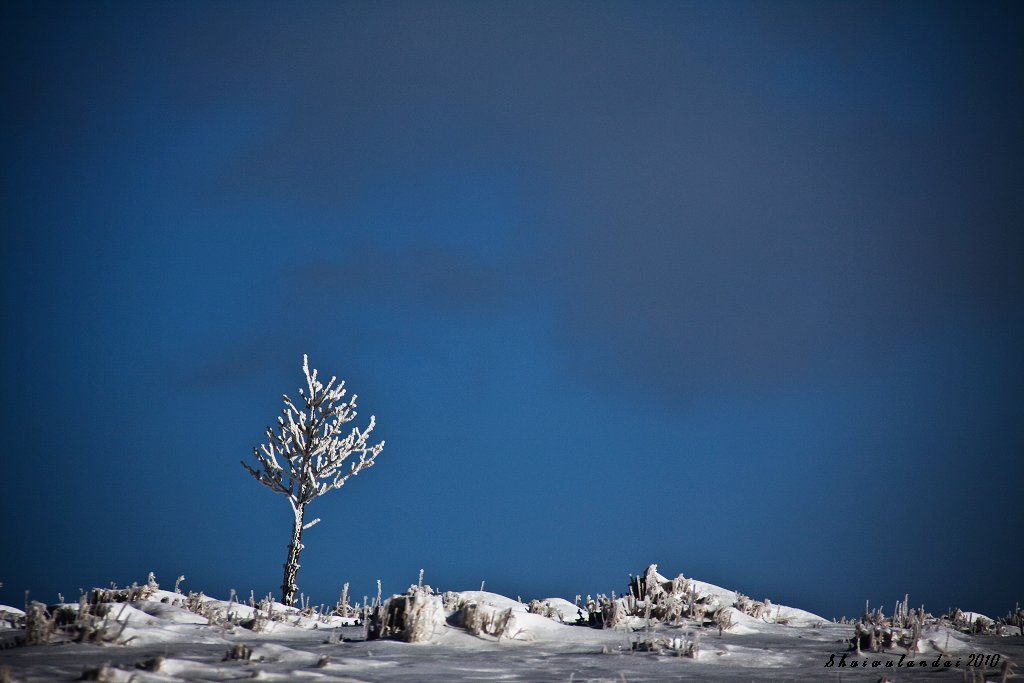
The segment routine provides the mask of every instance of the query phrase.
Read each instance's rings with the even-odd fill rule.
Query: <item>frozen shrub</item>
[[[756,619],[766,619],[769,615],[771,603],[770,600],[760,601],[753,600],[747,596],[738,593],[738,597],[733,606],[741,612]]]
[[[599,599],[595,602],[588,597],[588,608],[592,612],[590,622],[594,626],[612,627],[622,622],[627,617],[639,617],[650,623],[661,623],[678,624],[687,619],[703,624],[708,615],[710,597],[698,597],[695,585],[681,574],[674,579],[668,580],[658,574],[656,564],[648,565],[642,576],[631,578],[627,595],[617,600],[613,597],[611,601]],[[593,613],[595,609],[602,611],[597,617]]]
[[[98,666],[85,668],[79,680],[86,681],[111,682],[118,680],[116,670],[107,664]]]
[[[732,625],[732,611],[728,608],[722,607],[716,611],[713,618],[715,627],[719,630],[719,635],[721,635],[724,630],[728,630]]]
[[[940,621],[947,623],[950,628],[963,633],[974,634],[989,634],[997,632],[997,623],[988,617],[971,613],[966,613],[956,607],[954,610],[940,617]],[[1022,628],[1022,635],[1024,635],[1024,628]],[[1006,622],[1006,619],[1000,621]]]
[[[610,598],[600,593],[595,599],[588,596],[586,606],[589,616],[589,625],[596,628],[613,628],[619,625],[630,615],[626,605],[626,600],[622,598]]]
[[[185,600],[184,607],[191,612],[206,618],[210,624],[214,624],[220,615],[221,610],[215,605],[201,592],[197,593],[190,591],[187,595]]]
[[[349,583],[344,583],[342,591],[336,604],[334,609],[333,614],[340,617],[349,617],[355,614],[356,610],[349,603]]]
[[[366,622],[366,636],[368,640],[383,638],[391,638],[407,642],[425,642],[439,629],[445,627],[445,615],[444,606],[441,596],[433,595],[428,586],[423,589],[413,586],[407,594],[394,596],[372,611]]]
[[[660,577],[657,572],[657,564],[651,564],[646,569],[643,577],[637,579],[638,589],[633,595],[634,599],[657,603],[663,597],[668,594],[668,590],[662,582]],[[668,586],[672,587],[675,584],[671,581]]]
[[[623,599],[613,599],[607,601],[602,605],[601,612],[604,627],[609,628],[614,628],[625,620],[628,615]]]
[[[24,616],[22,613],[0,609],[0,628],[20,628],[21,623],[23,622]]]
[[[919,651],[919,644],[923,627],[923,621],[915,621],[910,624],[908,629],[902,632],[897,634],[897,644],[906,649],[908,653],[913,654]]]
[[[692,600],[690,600],[688,610],[689,612],[688,617],[702,626],[707,610],[707,605],[703,602]]]
[[[63,629],[72,641],[99,644],[125,644],[120,640],[127,625],[127,620],[120,622],[109,618],[110,610],[108,605],[89,605],[84,596],[81,596],[75,620]],[[127,605],[122,605],[118,618],[120,617]]]
[[[658,654],[672,654],[696,659],[699,651],[699,634],[691,638],[689,634],[677,637],[646,637],[631,642],[631,650],[642,652],[652,652]]]
[[[136,668],[150,672],[159,672],[163,666],[166,660],[162,655],[157,655],[157,656],[144,660],[136,664]]]
[[[521,633],[511,608],[501,610],[490,606],[471,603],[464,606],[453,618],[456,624],[472,634],[478,636],[488,635],[500,639],[504,637],[513,639]]]
[[[25,616],[25,642],[29,645],[45,644],[49,642],[55,630],[55,624],[54,620],[43,603],[33,601],[28,605]]]
[[[564,622],[562,615],[554,606],[549,603],[541,602],[540,600],[534,599],[528,604],[527,611],[532,614],[537,614],[560,622]]]
[[[874,623],[869,619],[863,620],[855,625],[850,649],[860,653],[865,651],[876,652],[886,651],[895,647],[900,647],[912,654],[918,651],[924,625],[923,616],[909,621],[907,627],[894,627],[888,624]]]
[[[270,619],[256,610],[251,618],[243,619],[239,622],[239,625],[244,628],[252,631],[255,633],[260,633],[265,632],[270,622]]]
[[[1024,636],[1024,610],[1018,604],[1012,612],[1008,612],[1006,616],[1002,618],[1002,623],[1007,626],[1016,627],[1019,631],[1020,636]]]
[[[90,603],[88,595],[82,594],[77,606],[61,604],[55,607],[51,613],[43,603],[31,602],[24,617],[25,637],[20,641],[24,644],[35,645],[56,642],[81,642],[99,644],[125,644],[120,640],[128,622],[121,623],[109,617],[111,604],[107,603]],[[127,604],[123,604],[119,615],[127,608]],[[96,590],[90,595],[97,595]]]
[[[127,602],[131,603],[149,599],[159,589],[159,585],[155,582],[154,574],[150,571],[148,584],[141,586],[134,582],[130,587],[121,589],[112,584],[109,589],[94,588],[91,593],[90,600],[91,604],[103,604]]]
[[[252,649],[242,643],[237,643],[229,650],[225,654],[222,661],[241,660],[250,660],[252,656]]]
[[[459,593],[452,591],[446,591],[441,595],[444,608],[450,612],[455,612],[462,608],[467,602]]]

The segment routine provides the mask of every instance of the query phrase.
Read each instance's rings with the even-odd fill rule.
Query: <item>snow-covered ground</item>
[[[470,591],[427,596],[438,609],[431,613],[424,642],[410,643],[390,639],[366,640],[364,627],[339,616],[301,616],[297,611],[275,603],[272,618],[266,618],[270,604],[252,605],[154,589],[146,590],[129,602],[111,602],[101,619],[101,635],[90,639],[112,643],[70,642],[66,631],[52,636],[53,644],[12,646],[23,634],[20,609],[0,606],[0,681],[18,682],[92,680],[167,683],[221,681],[249,678],[271,681],[349,682],[478,681],[570,682],[707,681],[878,681],[885,675],[890,682],[979,680],[967,665],[976,654],[1000,655],[998,664],[988,668],[986,680],[999,681],[1002,661],[1024,662],[1024,636],[970,636],[943,626],[925,626],[916,655],[898,647],[878,654],[849,652],[854,626],[835,624],[799,609],[769,604],[759,618],[735,607],[742,595],[692,579],[686,589],[710,611],[726,610],[732,623],[722,630],[687,619],[657,624],[633,614],[611,629],[573,624],[586,611],[561,598],[541,600],[530,614],[528,605],[493,593]],[[473,634],[461,625],[459,608],[492,617],[505,615],[501,637]],[[63,607],[64,621],[76,618],[77,605]],[[681,655],[696,640],[695,656]]]

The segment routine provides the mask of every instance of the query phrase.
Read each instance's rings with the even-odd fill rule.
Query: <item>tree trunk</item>
[[[293,606],[298,592],[297,581],[297,575],[299,567],[299,556],[302,549],[301,539],[304,520],[304,506],[294,507],[294,523],[290,542],[288,548],[287,560],[284,566],[284,576],[282,586],[282,603],[289,606]]]

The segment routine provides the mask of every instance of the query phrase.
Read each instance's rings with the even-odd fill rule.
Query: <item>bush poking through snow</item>
[[[142,586],[134,583],[129,587],[120,589],[113,585],[108,589],[95,588],[91,591],[90,604],[121,603],[131,603],[149,599],[159,588],[151,571],[147,584]]]
[[[239,623],[240,626],[255,633],[262,633],[266,631],[271,621],[269,617],[262,614],[258,611],[254,611],[253,616],[248,619],[242,619]]]
[[[555,606],[533,598],[528,605],[527,611],[532,614],[536,614],[564,623],[562,615]]]
[[[438,630],[445,626],[445,612],[442,596],[434,595],[430,587],[413,586],[406,594],[393,596],[371,611],[366,621],[366,640],[389,638],[411,643],[426,642]]]
[[[1013,612],[1009,612],[1002,620],[1004,625],[1015,627],[1019,630],[1019,635],[1024,636],[1024,608],[1021,608],[1018,603]]]
[[[123,604],[115,619],[110,619],[112,603],[90,603],[90,596],[108,596],[112,594],[104,590],[97,589],[88,594],[82,594],[77,605],[60,604],[50,609],[42,603],[31,602],[22,620],[24,625],[24,636],[15,639],[12,645],[41,645],[56,642],[71,642],[101,644],[125,644],[132,639],[121,641],[128,620],[118,623],[127,603]]]
[[[855,624],[855,632],[851,640],[851,649],[859,653],[866,651],[877,653],[899,647],[906,650],[908,654],[918,653],[923,629],[923,625],[916,622],[906,628],[892,627],[862,622]]]
[[[615,628],[625,623],[628,617],[634,616],[642,617],[649,612],[643,601],[637,601],[634,597],[617,598],[613,592],[611,599],[600,593],[595,599],[587,595],[586,609],[589,614],[588,621],[589,625],[596,628]]]
[[[456,612],[468,603],[463,598],[460,593],[452,591],[446,591],[441,595],[443,605],[446,611],[452,612]]]
[[[157,655],[157,656],[144,660],[136,664],[136,668],[139,669],[150,672],[159,672],[163,666],[166,660],[162,655]]]
[[[30,645],[48,644],[56,629],[54,620],[43,603],[33,601],[28,606],[25,616],[25,644]]]
[[[723,607],[717,610],[714,615],[714,626],[718,629],[720,637],[723,633],[723,631],[728,630],[732,625],[732,612],[729,608]]]
[[[122,641],[121,637],[127,625],[127,619],[123,622],[112,622],[107,618],[100,619],[86,615],[84,618],[71,625],[72,641],[99,644],[127,644],[128,640]]]
[[[113,683],[117,677],[116,670],[106,663],[99,666],[89,667],[85,668],[79,680],[86,681],[94,681],[106,683]]]
[[[236,643],[231,649],[226,652],[222,661],[250,660],[252,656],[252,649],[242,643]]]
[[[677,625],[686,620],[702,625],[714,613],[711,596],[699,595],[693,583],[681,575],[669,581],[657,573],[657,565],[649,565],[643,575],[631,578],[628,593],[622,597],[598,595],[596,599],[587,596],[586,607],[589,613],[589,625],[600,628],[613,628],[627,623],[630,618],[642,619],[647,624],[663,623]]]
[[[734,605],[734,607],[745,614],[756,619],[767,620],[770,615],[772,605],[770,600],[759,601],[753,600],[747,596],[738,593],[738,597]]]
[[[207,598],[202,592],[196,593],[190,591],[186,597],[185,608],[194,613],[207,619],[209,625],[228,625],[227,612],[218,602]]]
[[[475,603],[470,603],[463,606],[453,617],[453,622],[458,626],[465,629],[470,634],[478,636],[492,636],[500,640],[502,638],[515,639],[522,631],[517,624],[511,608],[502,610],[486,605]]]
[[[649,652],[660,654],[672,654],[685,657],[696,658],[699,651],[699,634],[692,637],[689,633],[680,637],[648,637],[632,641],[631,646],[632,651]]]
[[[120,623],[109,619],[109,605],[100,605],[89,603],[87,597],[82,595],[77,610],[70,606],[61,605],[51,614],[42,603],[32,602],[28,607],[25,618],[25,630],[24,645],[39,645],[51,643],[56,638],[66,641],[99,644],[125,644],[120,639],[128,622]]]
[[[344,583],[342,591],[336,604],[333,613],[333,615],[345,618],[354,616],[358,610],[349,604],[349,583]]]
[[[953,631],[973,635],[1011,635],[1019,631],[1024,636],[1024,611],[1018,606],[1004,617],[997,620],[972,612],[965,612],[957,608],[937,618],[925,611],[924,607],[909,608],[909,596],[905,596],[904,600],[896,603],[892,617],[887,617],[881,608],[869,609],[867,605],[859,621],[848,621],[844,618],[837,623],[851,623],[854,627],[854,634],[850,639],[850,649],[858,652],[869,651],[878,652],[893,648],[902,648],[911,654],[918,651],[923,640],[934,646],[934,641],[925,637],[928,633],[940,629],[947,629],[946,633]]]
[[[1016,626],[1020,631],[1021,635],[1024,635],[1024,612],[1018,608],[1016,614],[1011,613],[999,620],[994,620],[986,616],[969,612],[964,612],[958,608],[949,613],[944,615],[940,619],[948,623],[949,627],[962,633],[971,634],[985,634],[1004,635],[1007,626]]]

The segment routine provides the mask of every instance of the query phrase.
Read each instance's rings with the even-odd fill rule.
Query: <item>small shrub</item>
[[[499,639],[503,637],[513,639],[521,633],[516,622],[511,608],[500,610],[473,603],[464,606],[454,617],[455,623],[471,634],[476,636],[489,635]]]
[[[728,630],[732,625],[732,611],[728,608],[723,607],[717,610],[713,618],[715,627],[718,629],[720,637],[723,634],[724,630]]]
[[[144,660],[136,664],[136,668],[150,672],[159,672],[166,660],[163,656],[160,655]]]
[[[227,651],[222,661],[242,660],[247,661],[251,659],[252,655],[252,649],[242,643],[236,643],[231,649]]]
[[[30,645],[48,644],[55,631],[56,627],[53,618],[43,603],[33,601],[28,605],[25,616],[25,644]]]
[[[540,600],[534,599],[528,604],[527,611],[532,614],[536,614],[565,623],[561,613],[551,604],[542,602]]]
[[[116,670],[107,664],[94,667],[86,667],[81,675],[79,680],[86,681],[96,681],[100,682],[111,683],[116,680]]]
[[[406,594],[394,596],[372,611],[366,622],[367,627],[366,634],[367,639],[391,638],[408,642],[423,642],[428,640],[438,628],[444,628],[445,620],[443,597],[434,595],[429,587],[420,588],[414,585]]]
[[[648,637],[636,640],[631,642],[631,650],[641,652],[650,652],[658,654],[672,654],[683,657],[696,658],[699,651],[699,634],[691,638],[689,634],[679,637]]]

